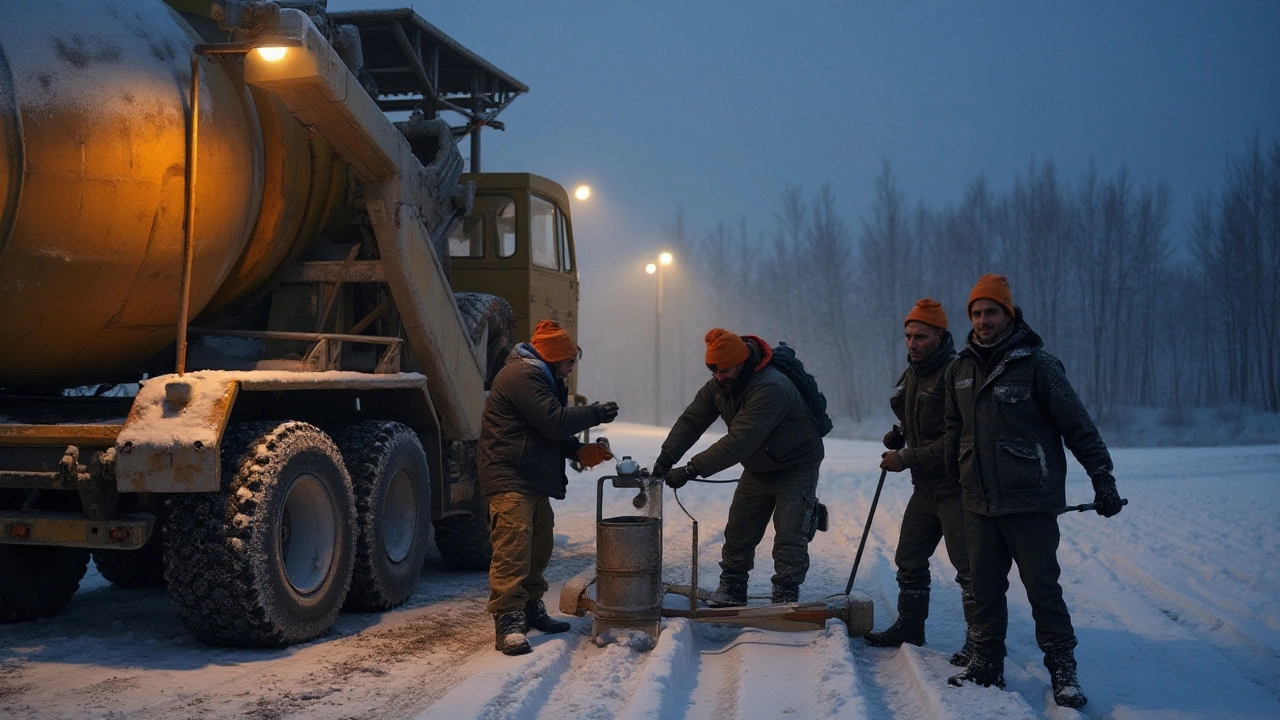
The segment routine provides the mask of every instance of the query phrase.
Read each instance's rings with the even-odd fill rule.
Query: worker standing
[[[925,642],[925,624],[929,611],[931,581],[929,562],[940,541],[945,540],[946,553],[956,571],[967,628],[971,623],[973,604],[959,481],[947,475],[945,460],[943,376],[957,355],[943,307],[936,301],[925,297],[916,303],[904,320],[904,333],[909,365],[900,378],[889,403],[899,422],[883,439],[889,451],[883,454],[880,468],[891,473],[910,469],[913,491],[903,515],[895,557],[898,588],[898,618],[887,630],[866,634],[866,643],[878,647],[896,647],[906,643],[922,646]],[[950,658],[953,665],[966,666],[973,650],[967,632],[964,647]]]
[[[565,379],[574,371],[580,349],[559,323],[539,321],[531,342],[517,344],[494,379],[484,409],[477,451],[480,487],[487,501],[493,551],[488,609],[495,619],[496,649],[510,656],[531,652],[526,635],[530,627],[549,634],[568,631],[570,624],[549,618],[542,597],[549,588],[543,574],[552,556],[554,515],[549,500],[565,498],[567,483],[564,462],[573,458],[588,468],[612,457],[604,437],[585,445],[574,436],[586,429],[615,419],[619,410],[614,402],[569,407]]]

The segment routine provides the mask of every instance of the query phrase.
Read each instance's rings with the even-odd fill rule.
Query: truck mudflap
[[[136,550],[142,547],[150,537],[155,527],[155,517],[147,513],[122,515],[106,520],[94,520],[77,513],[39,512],[12,512],[0,511],[0,543],[14,544],[51,545],[92,549]]]

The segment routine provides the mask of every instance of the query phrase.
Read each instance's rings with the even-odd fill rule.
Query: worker
[[[960,587],[962,606],[968,627],[973,608],[959,481],[947,475],[945,460],[943,375],[956,356],[952,335],[947,329],[947,317],[939,301],[923,297],[912,307],[904,322],[904,336],[908,354],[908,368],[901,374],[889,403],[899,422],[883,439],[888,451],[883,454],[880,466],[884,471],[897,473],[910,469],[913,491],[903,514],[895,556],[898,588],[898,618],[887,630],[866,634],[866,643],[878,647],[897,647],[905,643],[919,646],[925,644],[925,622],[928,617],[931,585],[929,562],[942,539]],[[973,650],[967,632],[964,646],[949,659],[953,665],[966,666]]]
[[[510,656],[532,651],[526,636],[530,627],[545,633],[565,632],[571,625],[548,616],[542,597],[549,587],[543,575],[552,555],[554,517],[549,498],[564,499],[567,485],[564,461],[575,458],[583,467],[592,467],[612,457],[605,437],[586,445],[576,438],[577,433],[617,418],[618,406],[613,402],[569,407],[566,379],[573,371],[580,353],[573,339],[557,322],[539,321],[530,342],[517,344],[494,379],[484,409],[477,452],[480,489],[486,498],[493,549],[488,609],[495,619],[496,649]]]
[[[1077,641],[1059,581],[1060,569],[1056,555],[1060,537],[1056,511],[1066,506],[1064,443],[1092,480],[1097,513],[1109,518],[1122,510],[1109,453],[1096,426],[1068,380],[1061,361],[1044,351],[1042,339],[1028,326],[1004,276],[982,275],[970,293],[967,309],[972,328],[965,345],[944,378],[945,404],[944,416],[947,472],[961,483],[973,594],[973,655],[964,671],[948,679],[952,685],[973,684],[1004,687],[1003,664],[1006,651],[1008,574],[1015,561],[1031,607],[1036,639],[1051,679],[1054,700],[1060,706],[1079,708],[1088,702],[1079,685],[1074,651]]]
[[[708,477],[740,462],[744,469],[733,496],[724,533],[719,586],[708,603],[715,608],[746,605],[749,574],[754,564],[755,551],[772,517],[775,532],[772,603],[797,602],[809,565],[808,545],[818,526],[820,513],[816,490],[824,448],[814,415],[792,380],[770,364],[773,351],[761,338],[714,328],[705,335],[705,362],[713,376],[697,393],[668,434],[651,472],[675,489],[698,477]],[[728,426],[726,435],[679,467],[673,467],[718,417]]]

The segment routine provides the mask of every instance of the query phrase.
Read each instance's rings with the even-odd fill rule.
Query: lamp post
[[[654,352],[654,424],[658,426],[661,422],[660,403],[660,348],[663,290],[663,268],[673,262],[673,256],[670,252],[662,251],[655,262],[648,263],[645,268],[646,273],[656,276],[657,283],[655,299],[655,329]]]

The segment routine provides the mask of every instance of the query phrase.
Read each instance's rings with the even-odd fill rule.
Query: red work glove
[[[583,445],[577,452],[577,459],[580,464],[587,468],[591,468],[613,457],[606,442],[596,442]]]

